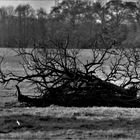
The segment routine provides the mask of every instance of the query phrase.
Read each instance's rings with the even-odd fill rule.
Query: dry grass
[[[74,108],[76,107],[69,108],[63,107],[52,106],[45,108],[18,108],[4,109],[4,108],[0,110],[0,139],[53,139],[85,139],[90,140],[94,139],[111,140],[131,140],[140,139],[140,109],[132,108],[116,108],[118,107],[110,108],[103,107],[83,108]]]

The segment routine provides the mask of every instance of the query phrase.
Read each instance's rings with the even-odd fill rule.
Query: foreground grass
[[[0,139],[53,139],[51,140],[58,139],[77,139],[98,140],[106,140],[104,139],[111,140],[133,140],[140,139],[140,109],[132,108],[116,108],[118,107],[110,108],[103,107],[83,108],[74,108],[76,107],[69,108],[63,107],[52,106],[45,108],[14,108],[8,109],[0,108]]]

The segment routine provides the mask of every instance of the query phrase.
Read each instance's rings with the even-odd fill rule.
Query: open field
[[[111,108],[102,107],[82,108],[78,108],[72,107],[72,108],[53,106],[48,107],[44,108],[39,108],[15,107],[11,106],[16,104],[18,107],[17,98],[15,95],[16,90],[14,86],[12,85],[6,89],[0,86],[0,139],[21,139],[25,140],[30,139],[41,139],[52,140],[71,139],[75,140],[79,139],[88,140],[140,140],[140,109],[136,108],[119,108],[115,107]],[[6,55],[6,67],[3,69],[12,69],[17,72],[21,72],[21,69],[19,65],[17,65],[18,60],[22,60],[17,57],[13,57],[13,53],[8,53],[10,52],[5,49],[0,51],[0,55]],[[26,84],[20,86],[23,94],[33,93],[33,89],[28,87]],[[84,60],[85,57],[90,57],[89,53],[85,52],[87,53],[82,54]]]
[[[76,108],[74,107],[70,108],[54,106],[52,106],[45,108],[22,108],[0,109],[0,139],[14,139],[12,140],[19,139],[41,139],[54,140],[71,139],[76,140],[81,139],[86,140],[140,140],[140,109],[131,108],[125,109],[127,108],[116,108],[118,107],[110,108],[100,107],[86,108]]]

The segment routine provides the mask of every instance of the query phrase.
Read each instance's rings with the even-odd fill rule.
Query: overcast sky
[[[27,3],[31,5],[34,9],[39,9],[41,7],[45,9],[46,9],[47,12],[49,12],[51,7],[54,6],[55,2],[55,0],[0,0],[0,7],[5,6],[9,6],[10,5],[15,7],[20,4],[27,4]],[[138,0],[122,0],[125,1],[140,1]],[[104,1],[110,1],[108,0],[102,0],[102,1],[106,2]],[[90,1],[94,1],[96,0],[92,0]],[[60,1],[62,0],[58,0]]]
[[[17,5],[22,4],[29,4],[35,9],[39,9],[40,7],[45,8],[47,12],[49,12],[51,7],[54,6],[55,2],[54,0],[0,0],[0,7],[5,6],[10,6],[8,5],[16,7]]]

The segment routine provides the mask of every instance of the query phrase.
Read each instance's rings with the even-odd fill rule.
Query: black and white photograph
[[[77,140],[140,140],[140,0],[0,0],[0,140]]]

